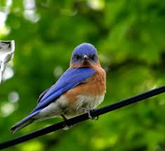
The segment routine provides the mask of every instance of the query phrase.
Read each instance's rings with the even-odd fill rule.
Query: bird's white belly
[[[78,100],[76,104],[76,109],[78,110],[82,107],[92,109],[96,108],[104,99],[104,95],[98,96],[93,97],[85,95],[80,95],[79,97],[78,95]]]
[[[37,118],[41,119],[48,118],[55,116],[61,116],[63,114],[64,116],[69,118],[80,114],[85,113],[85,108],[88,109],[93,109],[97,107],[104,99],[104,95],[91,97],[91,96],[84,95],[80,95],[79,97],[78,95],[76,101],[74,105],[70,105],[64,95],[59,98],[54,102],[50,104],[46,107],[38,114]]]

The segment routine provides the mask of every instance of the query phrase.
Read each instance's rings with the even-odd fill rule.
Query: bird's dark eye
[[[81,59],[81,56],[79,55],[75,55],[75,57],[77,60]]]
[[[89,59],[94,60],[95,59],[95,55],[93,55],[89,57],[91,58]]]

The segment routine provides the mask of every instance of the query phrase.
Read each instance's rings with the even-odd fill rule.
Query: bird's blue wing
[[[95,73],[95,70],[94,70],[90,68],[69,68],[59,79],[56,83],[45,92],[39,96],[39,102],[35,109],[32,111],[34,112],[43,108],[62,95],[62,94],[78,85],[79,84],[83,82]]]

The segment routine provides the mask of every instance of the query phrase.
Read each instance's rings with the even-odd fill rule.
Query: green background
[[[0,0],[0,11],[1,15],[6,13],[6,21],[0,25],[0,40],[9,40],[14,39],[16,43],[15,55],[13,61],[6,70],[9,73],[3,76],[7,79],[0,86],[0,142],[19,136],[61,121],[61,119],[53,119],[35,123],[13,135],[10,134],[10,127],[25,116],[35,107],[39,94],[44,90],[51,86],[68,67],[71,54],[74,48],[79,44],[85,42],[92,43],[98,50],[100,60],[103,67],[107,73],[107,93],[104,101],[99,107],[107,105],[159,86],[164,85],[165,79],[165,1],[151,0],[51,0]],[[98,121],[93,121],[89,120],[76,125],[68,131],[61,130],[21,144],[5,150],[8,151],[57,151],[71,151],[69,150],[88,151],[165,151],[165,95],[163,94],[101,116]],[[0,17],[1,22],[3,17]]]

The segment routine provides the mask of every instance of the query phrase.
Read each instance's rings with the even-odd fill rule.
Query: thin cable
[[[70,119],[65,122],[61,122],[47,127],[33,132],[10,140],[2,143],[0,143],[0,150],[16,145],[21,143],[38,137],[52,132],[56,131],[65,127],[65,123],[66,124],[69,126],[73,125],[86,120],[89,119],[88,116],[88,114],[84,114]],[[152,97],[165,92],[165,86],[162,86],[140,94],[129,98],[101,108],[91,111],[91,115],[92,117],[96,117],[98,116],[114,110],[116,110],[125,106],[127,106],[129,105],[145,99]]]

